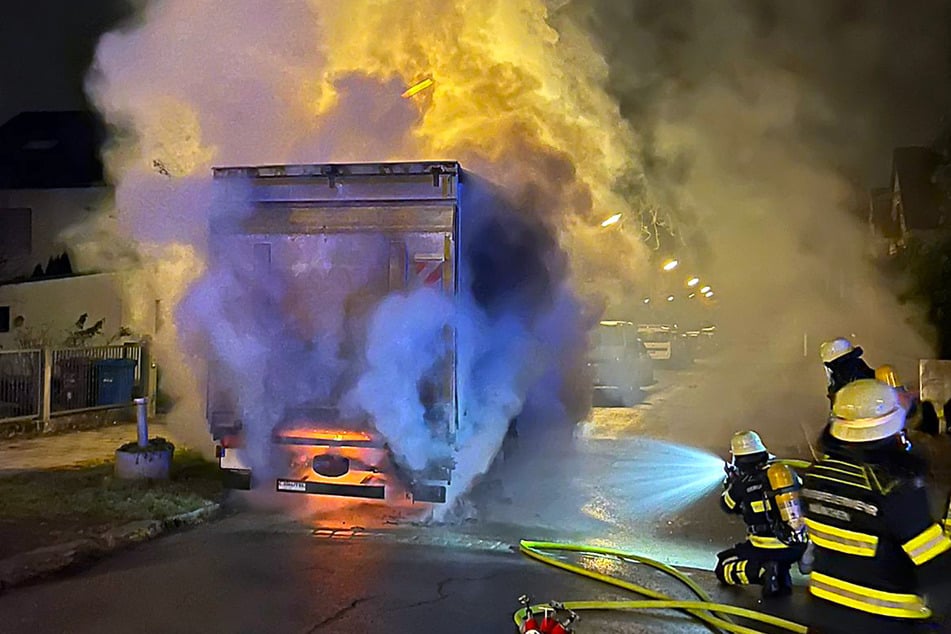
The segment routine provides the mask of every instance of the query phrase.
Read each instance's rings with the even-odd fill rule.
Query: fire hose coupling
[[[523,595],[518,599],[523,608],[524,617],[519,626],[519,634],[570,634],[574,631],[569,627],[579,616],[573,611],[568,609],[561,603],[553,601],[546,605],[538,605],[532,606],[532,598],[528,595]]]
[[[663,563],[632,552],[598,546],[539,541],[522,540],[518,546],[521,553],[542,563],[628,591],[646,598],[637,600],[577,601],[532,605],[530,597],[524,596],[519,599],[524,607],[512,616],[520,634],[568,633],[570,623],[574,618],[573,611],[590,610],[679,610],[717,631],[735,634],[764,634],[760,630],[736,623],[730,617],[736,616],[796,634],[806,634],[808,630],[806,626],[771,615],[740,607],[716,602],[692,579],[675,568]],[[551,555],[543,551],[613,557],[621,561],[642,563],[663,572],[680,582],[697,597],[692,600],[675,599],[656,590],[592,570]],[[559,612],[568,612],[571,618],[560,623],[556,617]]]

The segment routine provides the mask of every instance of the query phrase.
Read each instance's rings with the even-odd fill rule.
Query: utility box
[[[115,405],[131,403],[132,399],[136,361],[129,359],[107,359],[96,362],[95,366],[96,372],[96,388],[97,392],[96,405],[102,406],[107,405]]]

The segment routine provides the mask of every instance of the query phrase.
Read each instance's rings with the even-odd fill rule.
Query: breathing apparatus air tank
[[[805,526],[799,492],[800,486],[798,480],[790,467],[781,463],[772,463],[767,470],[767,476],[773,495],[774,504],[778,511],[782,520],[788,527],[794,539],[801,540],[804,535]]]

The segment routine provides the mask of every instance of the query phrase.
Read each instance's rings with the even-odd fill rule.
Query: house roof
[[[892,189],[898,196],[907,230],[929,230],[940,226],[943,222],[940,191],[932,179],[941,159],[940,155],[929,147],[903,147],[893,150]]]
[[[22,112],[0,126],[0,189],[34,189],[87,187],[103,184],[103,168],[99,153],[101,142],[105,137],[103,123],[90,111],[51,111],[47,112]]]

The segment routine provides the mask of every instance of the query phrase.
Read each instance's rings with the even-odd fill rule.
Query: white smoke
[[[601,231],[600,220],[619,211],[631,217],[645,190],[623,197],[614,190],[619,178],[638,183],[634,133],[603,88],[608,69],[583,32],[566,22],[556,31],[542,0],[421,1],[408,11],[404,2],[284,2],[168,0],[146,4],[139,22],[103,37],[89,81],[89,95],[117,133],[106,154],[108,172],[116,187],[115,217],[96,226],[118,237],[105,245],[97,229],[84,249],[93,265],[140,260],[144,272],[137,286],[159,297],[166,326],[156,335],[166,383],[180,400],[172,418],[195,428],[204,418],[203,375],[221,377],[245,427],[254,468],[273,474],[270,434],[294,409],[327,403],[343,407],[345,418],[369,415],[402,464],[412,470],[451,454],[456,464],[451,495],[458,496],[490,464],[513,417],[523,426],[554,425],[581,418],[587,405],[587,390],[578,374],[592,315],[576,295],[578,287],[621,296],[643,271],[644,249],[636,232]],[[459,296],[453,300],[422,291],[387,298],[369,271],[385,269],[387,263],[358,261],[386,256],[385,236],[301,236],[273,241],[267,269],[258,268],[236,241],[208,233],[211,223],[237,223],[248,210],[242,199],[222,201],[211,181],[211,166],[438,159],[454,159],[500,186],[509,202],[472,198],[465,211],[495,222],[462,253]],[[459,430],[449,438],[436,431],[444,413],[425,392],[448,351],[447,329],[456,333]],[[401,91],[424,75],[434,78],[434,87],[412,99],[400,99]]]
[[[349,396],[356,405],[371,416],[376,428],[386,437],[398,461],[411,470],[421,471],[434,459],[445,459],[451,457],[450,438],[443,431],[449,428],[452,411],[438,411],[429,414],[437,420],[427,420],[426,406],[420,400],[419,387],[425,380],[439,381],[441,374],[453,370],[446,363],[451,345],[447,330],[453,326],[455,319],[453,301],[442,292],[424,287],[407,295],[399,294],[388,297],[379,305],[372,318],[367,339],[366,360],[367,368]]]

